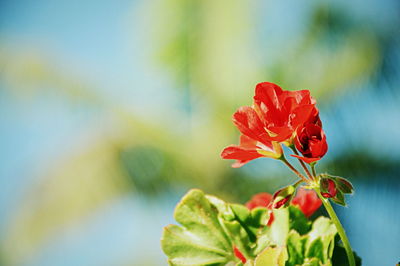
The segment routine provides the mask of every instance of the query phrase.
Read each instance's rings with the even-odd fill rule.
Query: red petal
[[[258,115],[254,109],[248,106],[244,106],[239,108],[233,115],[233,121],[234,123],[242,134],[250,138],[263,143],[267,145],[270,145],[269,137]]]
[[[322,158],[326,153],[328,148],[327,143],[325,139],[322,140],[317,142],[310,142],[309,144],[309,148],[311,152],[312,156],[313,157],[317,157]]]
[[[264,192],[256,194],[246,203],[246,207],[251,210],[254,208],[259,207],[263,207],[267,208],[269,207],[272,200],[272,195],[268,193]]]
[[[284,141],[291,137],[292,133],[293,135],[293,130],[286,126],[282,127],[271,127],[267,129],[269,130],[277,136],[270,136],[270,139],[273,141],[277,141],[279,142]]]
[[[239,259],[243,262],[241,263],[246,263],[247,260],[237,247],[234,246],[233,248],[234,252],[234,255]]]
[[[314,190],[307,190],[301,187],[298,191],[297,194],[292,201],[292,204],[298,206],[300,209],[305,215],[305,216],[310,217],[322,204],[322,202],[318,197]]]
[[[259,103],[261,102],[265,104],[268,108],[270,108],[274,107],[275,109],[279,109],[281,108],[281,104],[279,101],[279,95],[281,95],[283,91],[279,86],[273,83],[268,82],[264,82],[256,85],[254,100]]]
[[[299,126],[303,124],[309,120],[312,115],[314,111],[315,106],[311,104],[306,104],[308,105],[304,105],[296,107],[292,112],[293,116],[294,115],[290,122],[292,127],[295,129]]]
[[[241,147],[246,148],[256,149],[257,148],[256,143],[257,145],[257,141],[244,135],[241,135],[240,138],[239,142]]]
[[[238,160],[234,163],[232,165],[233,168],[238,168],[242,166],[252,160],[264,156],[260,154],[256,151],[256,147],[257,148],[254,144],[254,142],[247,138],[241,138],[241,142],[244,141],[245,147],[234,145],[229,146],[224,149],[221,154],[221,157],[225,159],[234,159]],[[250,140],[247,142],[245,141]]]
[[[234,168],[239,168],[251,161],[252,160],[238,160],[231,165],[233,169]]]
[[[289,115],[283,107],[283,103],[282,96],[284,92],[278,85],[267,82],[257,84],[255,91],[254,102],[256,108],[259,112],[261,119],[267,127],[274,126],[279,127],[287,125]]]
[[[248,148],[235,145],[232,145],[227,147],[222,151],[221,156],[224,159],[233,159],[238,160],[231,167],[238,168],[242,166],[248,162],[252,160],[264,156],[257,152],[256,147],[252,148]]]
[[[269,216],[270,214],[269,219],[267,223],[267,226],[271,226],[271,225],[275,219],[274,216],[274,214],[271,210],[269,213]]]

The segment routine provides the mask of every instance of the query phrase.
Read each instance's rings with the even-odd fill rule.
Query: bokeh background
[[[233,202],[246,202],[254,192],[272,191],[296,179],[284,166],[273,160],[258,159],[239,169],[230,168],[231,162],[220,159],[219,154],[223,147],[238,141],[238,133],[231,121],[231,115],[239,106],[250,105],[255,84],[262,81],[276,82],[286,89],[310,89],[317,100],[330,148],[317,170],[349,178],[356,186],[356,194],[349,199],[349,208],[337,208],[354,248],[363,259],[364,265],[394,265],[400,258],[399,168],[400,164],[400,2],[395,0],[278,1],[210,0],[121,0],[117,1],[47,0],[2,0],[0,4],[0,265],[52,266],[57,265],[167,265],[159,241],[163,226],[173,222],[173,207],[189,188],[199,188]]]

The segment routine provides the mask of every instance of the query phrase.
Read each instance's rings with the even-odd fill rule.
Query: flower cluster
[[[169,225],[164,230],[162,241],[163,250],[168,256],[171,265],[247,265],[261,266],[266,265],[337,265],[337,261],[343,261],[342,256],[346,253],[349,266],[358,265],[345,232],[329,201],[346,206],[345,195],[353,193],[353,186],[347,179],[325,173],[318,174],[315,168],[317,162],[326,154],[328,147],[316,103],[308,90],[292,91],[285,91],[275,84],[264,81],[256,86],[252,106],[241,107],[233,114],[233,122],[241,133],[239,145],[228,146],[222,151],[221,158],[237,160],[232,166],[237,168],[256,158],[265,157],[277,159],[284,163],[298,178],[297,182],[277,190],[274,194],[262,193],[254,195],[246,205],[227,203],[218,198],[195,189],[188,192],[177,206],[174,214],[176,221],[182,225]],[[282,144],[290,148],[305,172],[302,173],[286,159],[282,148]],[[331,218],[319,217],[315,219],[309,219],[322,204]],[[336,234],[339,234],[343,247],[337,245]]]
[[[239,145],[232,145],[225,148],[222,152],[221,156],[225,159],[235,159],[236,161],[232,166],[236,168],[241,166],[254,159],[261,157],[266,157],[280,159],[283,157],[282,143],[290,147],[294,147],[300,152],[302,156],[296,154],[292,155],[307,163],[311,163],[320,160],[325,154],[328,148],[315,100],[310,95],[309,90],[291,91],[286,91],[281,89],[278,85],[268,82],[258,83],[255,89],[255,93],[253,105],[241,107],[233,114],[233,122],[241,133]]]

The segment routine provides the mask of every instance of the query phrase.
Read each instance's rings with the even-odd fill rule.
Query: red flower
[[[233,145],[225,148],[221,154],[222,158],[227,159],[233,159],[237,160],[232,167],[239,167],[252,160],[261,157],[268,157],[277,159],[281,157],[283,152],[279,142],[287,141],[291,142],[292,137],[297,128],[305,123],[311,122],[320,124],[318,109],[315,106],[315,101],[310,95],[309,90],[293,91],[283,91],[278,85],[267,82],[257,84],[255,91],[254,102],[254,107],[247,106],[241,107],[233,114],[233,122],[242,134],[240,141],[240,145]]]
[[[308,123],[303,127],[297,128],[297,134],[295,140],[295,146],[301,153],[304,157],[296,155],[290,155],[296,157],[302,160],[307,163],[315,162],[321,159],[326,153],[328,148],[324,132],[320,126],[313,124]]]
[[[270,210],[269,213],[269,219],[267,223],[268,226],[270,226],[274,220],[274,216],[272,210],[272,203],[273,197],[271,194],[264,192],[256,194],[251,198],[251,200],[246,203],[246,207],[251,210],[257,207],[264,207]]]
[[[252,200],[249,201],[245,204],[247,208],[251,210],[257,207],[261,207],[270,208],[270,206],[272,202],[273,197],[271,194],[264,192],[256,194],[250,199]]]
[[[310,217],[322,204],[322,202],[318,197],[314,190],[307,190],[301,187],[298,191],[297,194],[292,201],[292,205],[295,205],[299,207],[301,211],[306,215],[304,216]]]
[[[263,128],[268,132],[267,139],[280,142],[285,141],[290,141],[290,139],[298,127],[318,116],[318,110],[315,106],[316,102],[310,95],[309,90],[291,91],[285,91],[275,84],[267,82],[257,84],[254,99],[255,108],[263,124]]]

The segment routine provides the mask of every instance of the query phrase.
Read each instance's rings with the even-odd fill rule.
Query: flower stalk
[[[317,176],[316,173],[315,167],[315,163],[312,163],[311,166],[313,176],[316,177]]]
[[[324,206],[336,227],[339,235],[343,243],[348,259],[349,265],[352,266],[356,266],[355,261],[354,254],[352,250],[351,246],[344,229],[342,225],[333,208],[328,199],[324,198],[321,194],[318,188],[315,188],[315,192],[316,191],[318,196],[321,200]]]
[[[308,179],[303,175],[292,165],[287,161],[285,157],[282,156],[280,159],[285,165],[289,167],[289,169],[293,171],[301,180],[307,183],[308,183]]]
[[[301,165],[304,170],[309,178],[312,180],[314,180],[313,175],[312,176],[305,164],[301,159],[297,158]],[[299,155],[299,154],[294,146],[295,145],[290,145],[290,149],[297,155]]]

